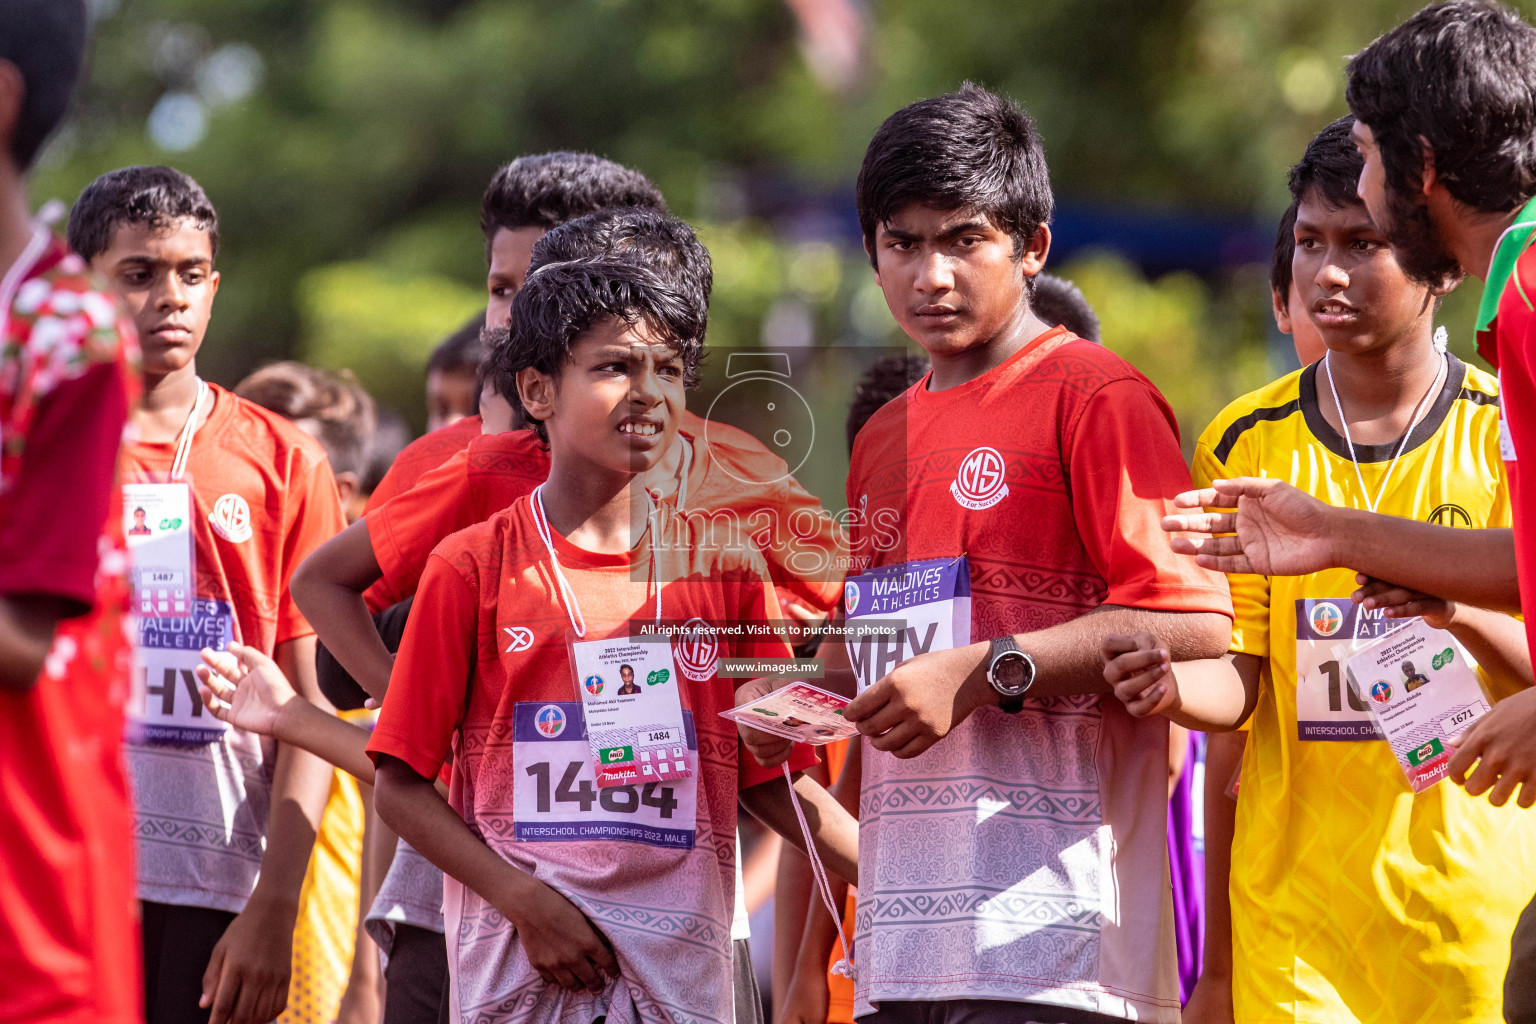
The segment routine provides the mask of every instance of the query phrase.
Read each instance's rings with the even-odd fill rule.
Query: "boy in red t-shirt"
[[[429,563],[369,751],[378,763],[377,802],[385,822],[451,876],[445,891],[453,1015],[505,1007],[548,1019],[730,1019],[735,804],[738,794],[797,841],[789,790],[737,758],[737,739],[718,714],[735,703],[732,687],[716,675],[720,655],[786,656],[789,649],[771,628],[755,641],[749,625],[780,616],[759,555],[753,549],[706,543],[701,526],[655,504],[637,480],[671,445],[702,344],[706,309],[689,288],[635,261],[609,258],[550,265],[533,274],[513,305],[514,341],[498,361],[498,372],[514,374],[518,404],[551,446],[549,479],[531,496],[440,545]],[[818,845],[838,873],[853,875],[856,857],[852,819],[819,787],[803,777],[795,788],[813,806]],[[668,623],[689,623],[691,656],[674,659],[672,640],[645,642],[652,621],[665,639]],[[613,694],[622,661],[647,681],[643,693],[621,698]],[[454,760],[451,806],[432,786],[451,750]],[[662,733],[673,737],[659,750],[655,782],[647,742]],[[617,758],[630,767],[610,780]],[[796,766],[814,761],[801,748]]]
[[[138,387],[136,342],[129,324],[89,278],[83,263],[28,215],[25,175],[42,144],[62,117],[83,59],[88,18],[82,0],[18,0],[0,11],[0,173],[0,404],[0,803],[0,1020],[23,1023],[70,1021],[128,1024],[140,1020],[140,967],[132,883],[131,807],[120,746],[132,653],[124,631],[127,604],[124,526],[116,479],[122,429]]]
[[[1097,645],[1108,623],[1158,622],[1176,637],[1174,658],[1214,657],[1225,650],[1232,607],[1223,579],[1172,558],[1158,524],[1187,478],[1171,412],[1152,384],[1107,349],[1042,323],[1031,310],[1031,281],[1047,260],[1052,197],[1038,130],[1022,110],[977,85],[952,94],[914,104],[887,118],[870,144],[858,179],[857,204],[871,262],[894,318],[933,360],[930,374],[872,417],[855,441],[848,484],[854,566],[864,571],[845,582],[844,616],[906,619],[899,636],[844,641],[860,693],[845,711],[863,735],[860,906],[856,939],[856,1016],[884,1022],[1178,1020],[1179,1002],[1166,862],[1167,727],[1133,719],[1107,691]],[[757,733],[749,738],[760,759],[783,755]],[[944,899],[915,900],[913,892],[943,892]]]
[[[146,508],[152,536],[132,538],[141,687],[132,700],[127,754],[138,820],[138,893],[142,902],[147,1016],[152,1023],[208,1019],[253,1024],[277,1017],[287,1000],[293,930],[306,866],[329,789],[330,766],[309,754],[212,721],[196,698],[197,649],[236,640],[273,656],[303,694],[316,702],[314,634],[286,593],[298,561],[345,525],[338,493],[322,446],[288,421],[199,378],[195,363],[217,289],[217,215],[200,187],[188,176],[167,167],[132,167],[104,174],[82,192],[68,221],[70,245],[106,279],[135,319],[144,352],[145,397],[131,419],[137,437],[125,447],[124,489],[133,506]]]

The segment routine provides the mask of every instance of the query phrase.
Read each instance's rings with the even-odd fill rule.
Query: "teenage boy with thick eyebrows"
[[[1211,1019],[1254,1021],[1396,1021],[1420,1018],[1496,1022],[1507,937],[1536,877],[1536,818],[1488,805],[1451,785],[1413,794],[1367,712],[1338,681],[1339,642],[1382,635],[1388,622],[1348,602],[1356,580],[1347,569],[1294,576],[1232,578],[1236,621],[1229,660],[1178,665],[1168,674],[1155,637],[1106,638],[1107,674],[1136,715],[1158,710],[1191,728],[1224,729],[1251,715],[1231,849],[1231,964],[1200,983],[1231,986],[1230,1008],[1218,1014],[1219,993],[1206,993]],[[1511,514],[1498,443],[1498,390],[1493,377],[1438,351],[1433,341],[1437,288],[1408,277],[1355,194],[1361,166],[1346,116],[1323,130],[1290,173],[1296,203],[1294,281],[1328,349],[1323,359],[1233,403],[1207,428],[1196,447],[1196,483],[1232,476],[1276,476],[1326,503],[1422,519],[1452,507],[1474,528],[1505,526]],[[1426,622],[1457,637],[1482,665],[1494,693],[1508,693],[1531,682],[1522,625],[1504,613],[1453,605],[1426,611]],[[1194,678],[1223,680],[1220,701],[1179,699],[1183,685]],[[1221,793],[1231,778],[1208,774],[1207,786]]]
[[[633,643],[639,623],[700,619],[712,625],[759,622],[781,615],[756,550],[711,544],[700,526],[652,499],[637,479],[669,449],[702,351],[705,309],[680,278],[627,260],[607,258],[550,265],[531,275],[512,309],[512,343],[498,355],[499,371],[516,373],[518,404],[551,448],[548,481],[491,519],[440,544],[424,576],[370,751],[378,763],[377,804],[384,820],[447,873],[452,1013],[461,1016],[510,1013],[551,1020],[731,1019],[732,1009],[730,922],[734,879],[733,834],[737,793],[798,839],[789,789],[737,756],[739,740],[718,714],[734,703],[732,689],[699,663],[683,671],[649,670],[645,696],[658,720],[696,738],[686,780],[594,792],[593,757],[575,729],[594,728],[591,680],[603,664],[614,686],[618,660],[672,664],[672,642],[641,656]],[[852,877],[857,853],[853,821],[819,786],[804,777],[797,783],[834,871]],[[785,657],[788,644],[771,633],[761,641],[721,639],[716,653]],[[451,806],[433,786],[450,750],[455,754]],[[569,758],[539,742],[569,735]],[[551,802],[548,785],[558,772],[565,779]]]
[[[660,192],[642,173],[588,153],[557,151],[517,158],[497,170],[481,199],[480,226],[484,236],[487,267],[485,327],[494,328],[505,325],[510,305],[528,270],[533,245],[552,228],[601,209],[639,207],[666,213],[666,204]],[[430,433],[408,445],[382,480],[368,506],[369,511],[411,488],[420,476],[460,450],[481,433],[482,418],[473,415]]]
[[[966,570],[930,604],[934,616],[955,618],[949,647],[915,655],[875,682],[869,669],[847,714],[864,735],[855,1013],[862,1019],[894,1021],[1177,1021],[1179,1004],[1166,849],[1168,729],[1133,720],[1108,693],[1096,647],[1106,625],[1168,629],[1177,658],[1218,656],[1230,632],[1230,600],[1223,579],[1171,559],[1157,523],[1187,478],[1171,412],[1154,387],[1110,350],[1039,322],[1030,309],[1030,280],[1044,265],[1050,242],[1051,191],[1039,135],[1030,117],[1003,98],[969,83],[958,92],[909,106],[887,118],[868,147],[856,197],[867,250],[892,315],[933,360],[930,374],[872,417],[855,442],[848,485],[854,564],[900,585],[904,563],[941,558]],[[874,583],[848,581],[845,614],[867,607]],[[745,734],[760,760],[784,757],[783,745]]]
[[[298,561],[345,525],[339,495],[321,445],[285,419],[200,379],[194,360],[206,334],[216,291],[217,215],[200,186],[185,174],[167,167],[130,167],[105,174],[83,190],[68,219],[69,244],[110,284],[136,321],[143,350],[145,395],[130,421],[137,435],[125,448],[124,485],[134,488],[135,502],[158,504],[156,544],[136,549],[136,571],[160,570],[168,579],[164,586],[141,585],[138,600],[140,662],[149,671],[126,749],[138,819],[138,892],[142,902],[147,1016],[151,1023],[199,1020],[255,1024],[275,1018],[286,1004],[299,893],[330,784],[330,767],[311,754],[209,721],[192,695],[196,647],[239,640],[273,657],[303,695],[317,702],[314,633],[287,594]]]
[[[26,175],[47,138],[63,119],[85,55],[89,17],[84,0],[11,0],[0,7],[0,283],[0,605],[0,1018],[20,1024],[67,1021],[131,1024],[141,1020],[141,970],[133,885],[132,810],[121,746],[133,653],[124,629],[129,615],[124,527],[117,477],[122,430],[138,391],[137,347],[129,322],[83,264],[30,215]]]

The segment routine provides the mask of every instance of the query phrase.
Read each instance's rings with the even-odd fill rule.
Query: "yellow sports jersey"
[[[1357,585],[1349,570],[1332,570],[1301,577],[1231,576],[1236,617],[1231,649],[1266,659],[1244,758],[1231,872],[1235,1017],[1242,1022],[1499,1023],[1511,931],[1536,885],[1536,813],[1492,806],[1446,781],[1415,797],[1395,759],[1340,675],[1333,644],[1381,633],[1380,614],[1358,610],[1348,598]],[[1499,440],[1496,379],[1447,355],[1448,377],[1387,480],[1377,512],[1468,528],[1509,527],[1511,511]],[[1194,476],[1201,487],[1215,478],[1277,477],[1334,506],[1367,508],[1344,438],[1321,416],[1317,390],[1328,386],[1316,363],[1231,403],[1204,432],[1195,451]],[[1396,444],[1354,446],[1365,485],[1374,499],[1393,457]]]

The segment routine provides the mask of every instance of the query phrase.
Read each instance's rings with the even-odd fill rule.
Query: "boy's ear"
[[[1027,277],[1033,277],[1042,271],[1045,267],[1052,239],[1049,226],[1041,223],[1031,237],[1020,260],[1022,272]]]
[[[1421,146],[1421,192],[1426,198],[1437,188],[1444,188],[1443,183],[1437,174],[1433,149],[1428,141],[1424,136],[1420,134],[1419,139]]]
[[[26,95],[25,77],[17,65],[11,61],[0,59],[0,147],[3,147],[3,155],[8,159],[11,148],[10,144],[22,112]]]
[[[519,397],[528,419],[545,421],[552,416],[555,391],[554,378],[532,367],[518,371],[516,378]]]
[[[1287,297],[1283,297],[1277,289],[1271,288],[1272,312],[1278,330],[1284,334],[1289,335],[1293,333],[1292,322],[1288,307]]]
[[[875,249],[870,238],[866,237],[863,241],[863,246],[867,256],[874,271],[874,277],[877,285],[881,285],[880,273]]]

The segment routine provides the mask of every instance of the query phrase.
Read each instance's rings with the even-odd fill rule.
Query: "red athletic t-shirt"
[[[132,651],[124,629],[128,598],[120,496],[116,484],[120,443],[128,409],[139,393],[137,342],[112,298],[96,290],[80,260],[55,241],[24,272],[8,308],[0,350],[0,595],[47,595],[64,601],[72,617],[61,622],[37,683],[25,693],[0,692],[0,1020],[20,1022],[128,1022],[140,1020],[142,979],[133,874],[133,823],[121,744]]]
[[[592,818],[582,839],[519,841],[532,822],[518,818],[519,794],[539,785],[543,810],[580,803],[567,760],[586,756],[584,741],[552,767],[525,762],[539,758],[535,723],[547,739],[576,733],[582,712],[566,639],[571,622],[527,498],[443,542],[428,559],[369,752],[397,757],[430,779],[454,753],[452,802],[465,821],[502,857],[569,896],[609,935],[625,977],[606,993],[608,1000],[633,1001],[642,1016],[730,1019],[730,947],[737,791],[778,776],[779,769],[762,769],[740,747],[736,726],[718,714],[734,705],[734,681],[716,676],[719,657],[783,658],[790,651],[774,631],[730,633],[733,628],[776,620],[780,615],[759,554],[753,549],[700,543],[700,530],[661,506],[655,531],[628,555],[601,555],[579,549],[554,532],[551,538],[591,639],[631,635],[631,624],[652,621],[659,580],[663,622],[676,624],[697,618],[724,631],[706,650],[677,651],[675,677],[697,741],[696,813],[652,824],[694,831],[688,849],[634,838],[611,838],[650,801],[669,799],[655,784],[598,804],[589,794],[576,823]],[[547,986],[538,978],[502,916],[449,879],[447,932],[458,1006],[466,1009],[512,998],[539,1019],[572,1019],[592,1008],[592,996]],[[815,753],[801,746],[790,764],[797,771],[815,762]]]
[[[482,435],[483,425],[480,417],[476,415],[460,419],[448,425],[419,437],[402,449],[368,500],[364,511],[370,511],[381,506],[392,498],[413,488],[422,475],[442,464],[445,460],[463,449],[475,438]]]
[[[314,634],[288,591],[292,574],[304,558],[346,525],[327,455],[317,441],[287,420],[216,385],[209,385],[215,403],[191,445],[184,478],[192,488],[198,614],[185,620],[186,649],[208,642],[226,626],[236,639],[271,656],[279,644]],[[192,747],[129,743],[128,757],[139,820],[139,874],[141,899],[239,912],[253,889],[264,848],[275,745],[249,733],[231,729],[221,741]],[[169,474],[175,453],[174,443],[132,442],[125,446],[125,481],[160,482]]]
[[[1503,433],[1502,444],[1512,502],[1520,596],[1524,609],[1536,609],[1536,484],[1524,479],[1519,458],[1536,459],[1536,245],[1530,245],[1522,252],[1500,296],[1496,317],[1490,328],[1478,334],[1479,353],[1498,370]],[[1525,617],[1528,642],[1536,651],[1536,613]]]
[[[715,531],[728,530],[738,543],[750,542],[764,554],[772,580],[780,593],[826,612],[837,602],[847,552],[842,531],[818,501],[790,475],[787,464],[744,431],[685,412],[679,430],[693,452],[683,510],[692,518],[707,520]],[[370,541],[384,575],[378,585],[402,599],[415,591],[430,552],[449,534],[485,520],[544,481],[548,471],[548,449],[530,429],[481,436],[418,481],[418,486],[366,515]]]
[[[1138,1020],[1177,1021],[1179,1003],[1166,863],[1166,719],[1133,719],[1113,696],[1028,698],[1018,715],[984,706],[924,754],[907,761],[864,747],[861,808],[856,1013],[884,1000],[992,999],[1053,1004]],[[854,562],[861,570],[931,559],[968,558],[971,643],[1058,626],[1106,603],[1167,611],[1233,613],[1226,580],[1173,553],[1159,524],[1189,480],[1171,412],[1152,384],[1110,351],[1057,327],[975,380],[935,393],[926,377],[875,414],[855,440],[848,485]],[[944,900],[915,901],[913,892],[944,893]]]
[[[482,422],[479,415],[464,418],[414,440],[401,451],[366,503],[365,515],[371,513],[396,497],[413,489],[422,477],[465,449],[467,445],[482,435]],[[364,598],[371,612],[378,612],[408,598],[413,591],[400,591],[390,586],[387,578],[381,578],[365,591]]]

